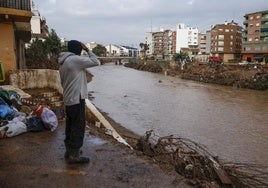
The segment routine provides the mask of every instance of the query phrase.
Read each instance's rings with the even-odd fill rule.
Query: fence
[[[31,9],[31,1],[29,0],[0,0],[0,7],[10,8],[12,9],[16,9],[30,11]]]

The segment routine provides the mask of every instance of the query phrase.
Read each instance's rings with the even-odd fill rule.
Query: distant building
[[[48,26],[46,24],[46,20],[45,18],[40,16],[40,14],[38,10],[32,10],[32,16],[30,24],[31,23],[32,38],[45,38],[47,37],[49,33]]]
[[[150,58],[150,57],[154,57],[154,59],[163,60],[171,60],[173,55],[175,51],[175,38],[176,36],[172,30],[167,30],[161,29],[160,31],[156,32],[147,32],[146,34],[145,43],[149,45],[149,49],[146,52],[146,56]]]
[[[32,16],[31,7],[31,0],[19,0],[21,1],[13,0],[6,0],[4,1],[0,1],[0,32],[1,30],[0,39],[0,60],[3,66],[5,78],[8,78],[10,70],[18,69],[22,69],[26,68],[25,57],[25,43],[29,42],[31,38],[31,26],[30,21]],[[3,75],[1,75],[1,81],[3,81]]]
[[[153,47],[154,49],[153,54],[155,58],[156,59],[160,59],[160,60],[164,59],[164,41],[163,43],[164,37],[164,32],[160,31],[158,32],[154,32],[153,35]]]
[[[237,24],[236,22],[232,21],[230,23],[218,24],[211,28],[211,54],[214,56],[218,56],[222,58],[224,62],[228,62],[239,61],[241,53],[242,41],[242,27]]]
[[[146,52],[146,56],[149,57],[153,56],[154,49],[153,38],[153,32],[146,32],[145,35],[145,44],[147,44],[149,48]]]
[[[209,30],[207,31],[206,32],[206,54],[208,54],[209,56],[211,49],[211,31]]]
[[[198,42],[199,54],[206,54],[206,33],[198,33]]]
[[[245,29],[243,34],[242,55],[242,60],[250,62],[255,61],[260,61],[258,62],[264,61],[265,56],[266,57],[268,62],[268,10],[257,12],[247,14],[243,17],[245,17],[245,21],[242,23],[245,25]]]
[[[139,52],[137,48],[130,47],[126,46],[115,45],[109,44],[111,45],[106,46],[107,54],[107,56],[119,56],[124,57],[122,56],[131,57],[137,57],[139,54]]]
[[[198,54],[198,29],[195,27],[186,26],[185,24],[181,23],[180,22],[177,26],[176,31],[176,53],[180,53],[180,51],[184,51],[188,53],[190,57],[194,57],[193,56]]]

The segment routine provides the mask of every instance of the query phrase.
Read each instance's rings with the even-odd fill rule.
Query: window
[[[232,40],[231,42],[230,40],[230,46],[234,45],[233,44]]]
[[[218,41],[218,46],[224,46],[224,41]]]
[[[247,40],[251,42],[252,40],[252,38],[250,38]]]
[[[257,28],[259,25],[260,27],[260,23],[256,23]]]
[[[260,45],[255,45],[254,48],[256,51],[260,51],[261,47],[260,49]]]
[[[229,32],[230,30],[229,29],[225,29],[225,32]]]
[[[250,51],[251,49],[251,47],[249,46],[247,46],[243,49],[246,51]]]
[[[259,38],[257,37],[256,36],[255,41],[259,41]]]
[[[218,47],[218,51],[221,52],[223,52],[223,47]]]
[[[230,35],[230,39],[233,40],[233,35]]]
[[[257,19],[261,18],[260,17],[260,15],[256,16]]]
[[[251,17],[248,19],[253,20],[253,16],[249,16]]]
[[[218,35],[218,39],[220,40],[224,40],[224,35]]]

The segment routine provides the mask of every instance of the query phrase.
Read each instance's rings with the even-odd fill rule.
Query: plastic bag
[[[15,91],[11,90],[6,90],[2,88],[0,88],[0,97],[2,97],[8,105],[11,105],[15,103],[15,104],[20,105],[21,105],[20,99],[20,95]]]
[[[21,122],[11,122],[6,125],[2,127],[0,127],[0,130],[2,133],[5,132],[5,136],[8,137],[12,137],[16,136],[25,132],[27,132],[27,128],[25,124]]]
[[[41,118],[44,124],[44,125],[46,128],[51,130],[52,131],[56,130],[56,129],[58,125],[58,120],[56,114],[51,110],[47,108],[43,108],[42,115],[41,113]]]
[[[8,117],[7,116],[11,117],[11,119],[13,119],[14,111],[15,110],[11,109],[8,105],[0,105],[0,118],[4,119]],[[8,119],[10,119],[9,117]]]
[[[41,118],[40,117],[32,116],[34,117],[30,117],[27,124],[27,131],[35,132],[39,132],[44,130],[45,128]]]

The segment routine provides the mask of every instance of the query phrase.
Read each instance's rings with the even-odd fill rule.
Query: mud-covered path
[[[6,187],[10,188],[17,187],[52,187],[76,188],[80,187],[101,188],[111,187],[122,188],[128,187],[147,188],[151,187],[155,188],[159,187],[189,187],[185,184],[179,183],[174,184],[174,180],[179,177],[176,173],[163,171],[160,167],[153,163],[143,156],[139,156],[133,151],[113,139],[99,133],[94,129],[88,127],[83,148],[83,155],[89,156],[91,160],[90,164],[80,165],[68,165],[65,161],[63,156],[65,151],[63,143],[64,135],[64,123],[62,122],[54,133],[49,131],[35,133],[30,132],[14,137],[0,140],[0,147],[1,151],[0,160],[0,187]]]

